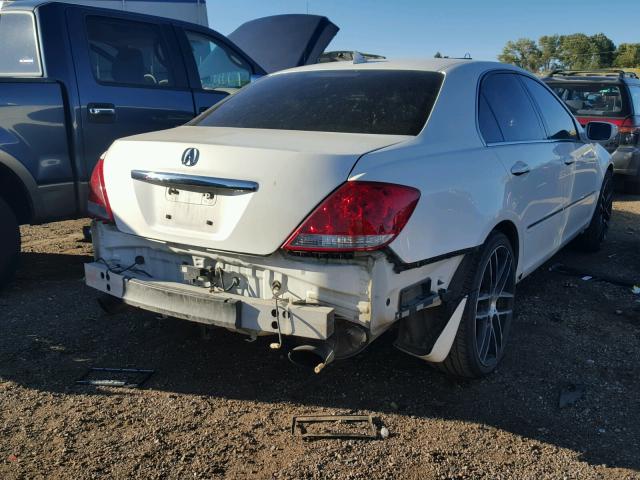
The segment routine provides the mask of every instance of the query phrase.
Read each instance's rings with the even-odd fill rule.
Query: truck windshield
[[[417,135],[423,127],[433,106],[443,80],[443,75],[436,72],[392,70],[331,70],[327,71],[312,71],[278,74],[264,78],[242,89],[193,121],[192,125],[247,128],[400,135]]]
[[[41,76],[42,72],[38,49],[33,15],[27,12],[5,12],[0,15],[0,57],[0,76]]]

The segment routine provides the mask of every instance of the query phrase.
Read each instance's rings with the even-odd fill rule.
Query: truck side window
[[[236,54],[210,37],[194,32],[186,32],[198,71],[202,88],[206,90],[223,89],[238,89],[249,83],[252,71],[250,65]]]
[[[7,12],[0,14],[0,58],[0,76],[42,76],[34,19],[33,14],[26,12]]]
[[[98,82],[103,83],[152,87],[170,87],[174,85],[167,53],[167,48],[160,29],[157,25],[127,20],[98,16],[88,16],[87,21],[87,32],[88,36],[91,67],[95,78]]]

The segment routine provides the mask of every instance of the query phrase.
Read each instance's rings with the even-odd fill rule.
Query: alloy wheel
[[[514,261],[511,251],[503,245],[499,245],[491,253],[483,269],[476,305],[475,326],[475,343],[477,358],[484,367],[494,367],[501,357],[504,349],[511,320],[512,320],[515,288]]]

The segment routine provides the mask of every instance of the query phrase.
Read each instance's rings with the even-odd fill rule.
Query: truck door
[[[191,29],[176,26],[176,34],[179,39],[187,70],[190,85],[192,89],[196,112],[201,113],[227,96],[241,88],[250,82],[254,74],[264,75],[264,71],[236,48],[230,45],[224,38],[209,30],[195,28]]]
[[[195,114],[192,94],[188,86],[185,69],[175,39],[173,29],[168,21],[147,22],[131,14],[115,12],[106,14],[80,9],[69,9],[68,14],[69,28],[80,101],[85,172],[79,172],[80,180],[87,180],[97,159],[115,139],[136,134],[175,127],[189,121]]]

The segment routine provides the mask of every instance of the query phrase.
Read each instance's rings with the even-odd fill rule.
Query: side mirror
[[[618,128],[616,125],[606,122],[593,121],[586,124],[586,136],[589,141],[604,144],[606,144],[613,140],[618,134]]]

